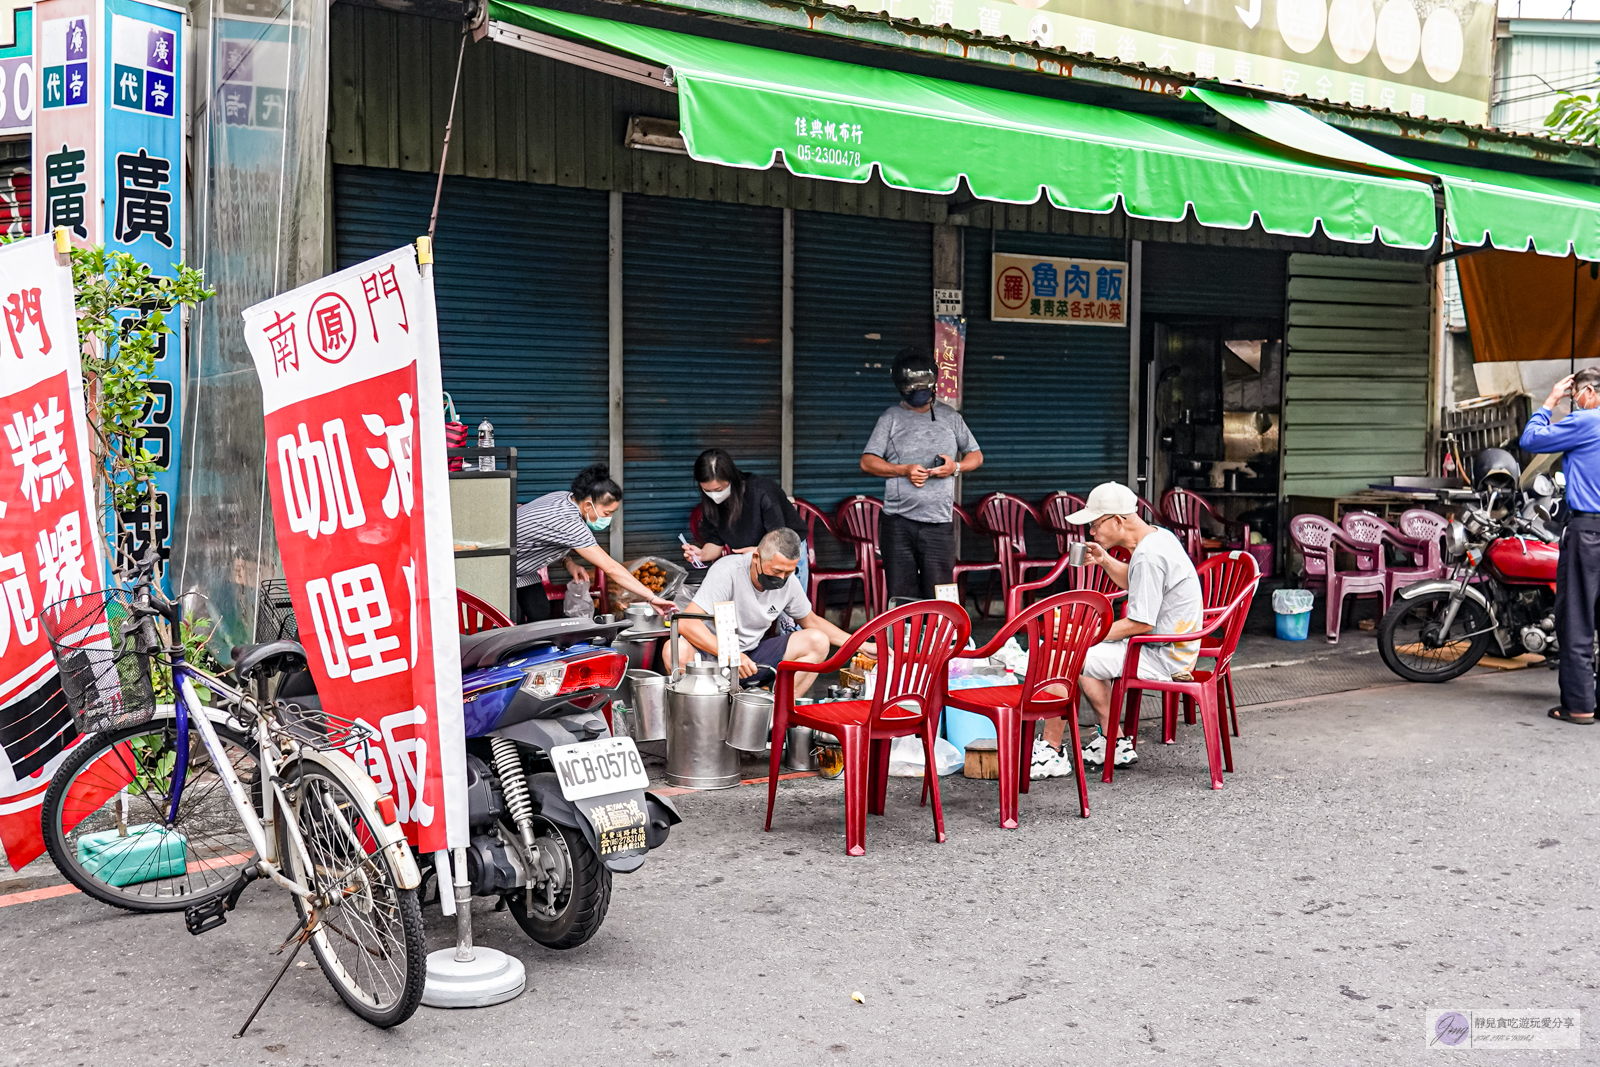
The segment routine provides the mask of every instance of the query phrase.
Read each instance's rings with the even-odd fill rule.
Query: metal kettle
[[[666,777],[673,786],[701,789],[718,789],[736,786],[740,783],[738,751],[727,745],[730,710],[729,684],[717,664],[695,661],[674,672],[667,686],[667,748]]]

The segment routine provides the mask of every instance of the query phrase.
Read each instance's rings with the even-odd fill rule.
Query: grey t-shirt
[[[980,449],[959,413],[949,406],[936,401],[931,412],[917,413],[899,403],[889,408],[880,416],[863,452],[881,457],[890,464],[918,463],[926,467],[939,466],[941,454],[955,459]],[[885,514],[900,516],[920,522],[949,523],[953,519],[954,478],[930,478],[918,489],[906,476],[885,479]]]
[[[758,588],[750,576],[751,555],[731,554],[722,557],[710,566],[688,610],[709,615],[716,603],[732,601],[735,606],[740,652],[749,652],[757,646],[767,630],[781,612],[798,621],[812,613],[812,606],[795,575],[791,575],[781,589],[769,591]]]
[[[1156,634],[1183,634],[1203,626],[1204,605],[1197,573],[1182,545],[1170,531],[1158,528],[1139,542],[1132,555],[1128,571],[1128,596],[1126,617],[1133,621],[1151,625]],[[1199,641],[1150,646],[1146,651],[1155,656],[1169,676],[1191,671],[1198,657]]]

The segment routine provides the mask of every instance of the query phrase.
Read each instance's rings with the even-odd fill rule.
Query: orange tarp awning
[[[1591,264],[1571,257],[1559,258],[1534,253],[1488,250],[1459,257],[1456,261],[1475,358],[1478,362],[1575,358],[1586,363],[1600,360],[1600,281],[1591,276]]]

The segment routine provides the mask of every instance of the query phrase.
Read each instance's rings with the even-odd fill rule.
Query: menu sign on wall
[[[991,305],[991,319],[998,321],[1019,321],[1073,325],[1126,326],[1127,262],[1002,254],[993,254]]]

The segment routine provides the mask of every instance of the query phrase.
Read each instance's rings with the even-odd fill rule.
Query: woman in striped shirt
[[[517,566],[518,600],[524,623],[549,620],[553,612],[538,571],[561,560],[572,578],[589,582],[592,573],[573,557],[574,553],[605,573],[616,586],[638,595],[664,615],[674,609],[673,603],[656,595],[598,545],[595,534],[607,530],[624,494],[620,486],[610,478],[608,466],[600,463],[584,469],[574,478],[569,491],[545,494],[519,507],[517,514],[518,561]]]

